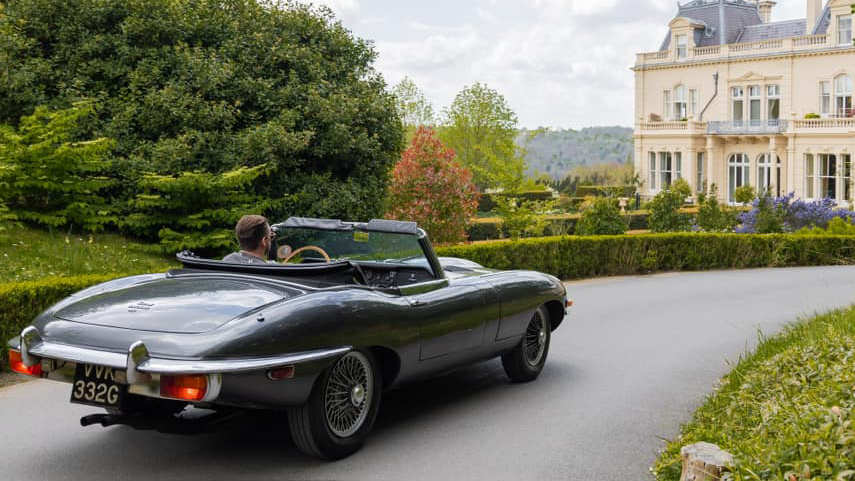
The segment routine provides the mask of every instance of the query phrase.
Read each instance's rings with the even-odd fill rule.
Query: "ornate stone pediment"
[[[739,77],[729,79],[729,82],[758,82],[775,81],[780,80],[784,77],[780,75],[772,76],[768,76],[757,73],[753,71],[750,71]]]

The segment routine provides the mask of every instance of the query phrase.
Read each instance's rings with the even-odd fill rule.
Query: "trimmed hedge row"
[[[90,275],[71,277],[59,277],[45,278],[40,280],[0,284],[0,342],[3,346],[0,350],[0,370],[8,370],[8,352],[7,341],[20,333],[22,329],[32,322],[35,317],[50,306],[62,299],[76,292],[93,285],[123,276],[121,273],[110,275]]]
[[[577,187],[574,195],[578,197],[595,196],[604,196],[616,193],[620,197],[632,197],[635,191],[635,187],[631,185],[601,186],[599,185],[581,185]]]
[[[600,276],[641,274],[659,271],[703,270],[715,269],[855,264],[855,236],[827,236],[772,234],[765,235],[735,234],[670,233],[656,234],[604,236],[571,236],[524,239],[517,241],[496,241],[436,248],[439,255],[466,258],[493,269],[530,269],[549,273],[562,279],[574,279]]]
[[[467,229],[468,241],[496,240],[509,237],[508,231],[502,228],[501,219],[494,217],[475,219]],[[575,231],[575,227],[582,214],[547,215],[548,222],[544,232],[544,236],[572,235]],[[647,218],[649,214],[645,210],[622,215],[628,223],[628,230],[634,230],[647,229]]]
[[[545,201],[554,199],[552,191],[546,190],[542,191],[528,191],[517,193],[483,193],[479,195],[478,212],[491,212],[497,207],[495,200],[496,197],[513,197],[525,201]]]

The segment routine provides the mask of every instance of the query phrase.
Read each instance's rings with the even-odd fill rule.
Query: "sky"
[[[315,4],[326,4],[354,35],[373,42],[378,55],[375,66],[391,87],[406,76],[413,80],[431,102],[436,112],[441,112],[465,86],[481,81],[501,93],[518,116],[521,127],[581,128],[591,126],[632,125],[634,88],[631,68],[636,53],[657,50],[677,9],[676,0],[314,0]],[[805,17],[805,0],[779,0],[773,11],[773,21]]]

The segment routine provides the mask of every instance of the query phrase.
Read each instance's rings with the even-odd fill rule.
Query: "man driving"
[[[234,252],[224,257],[222,261],[243,264],[268,264],[267,258],[272,240],[272,232],[267,219],[263,216],[259,215],[245,215],[237,222],[235,230],[237,239],[241,249],[239,252]]]

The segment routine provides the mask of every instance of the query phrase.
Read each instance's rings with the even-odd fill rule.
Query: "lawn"
[[[691,422],[684,426],[679,437],[668,444],[652,469],[658,480],[678,480],[680,475],[680,447],[699,441],[713,442],[734,455],[733,480],[851,480],[855,479],[855,354],[855,306],[800,321],[777,336],[762,340],[755,352],[742,358],[722,381],[720,388],[696,411]]]
[[[156,272],[179,266],[172,256],[163,254],[159,246],[132,241],[116,234],[73,234],[55,231],[51,232],[28,227],[8,229],[0,238],[0,282],[10,282],[34,280],[51,276],[67,276],[91,274]]]

